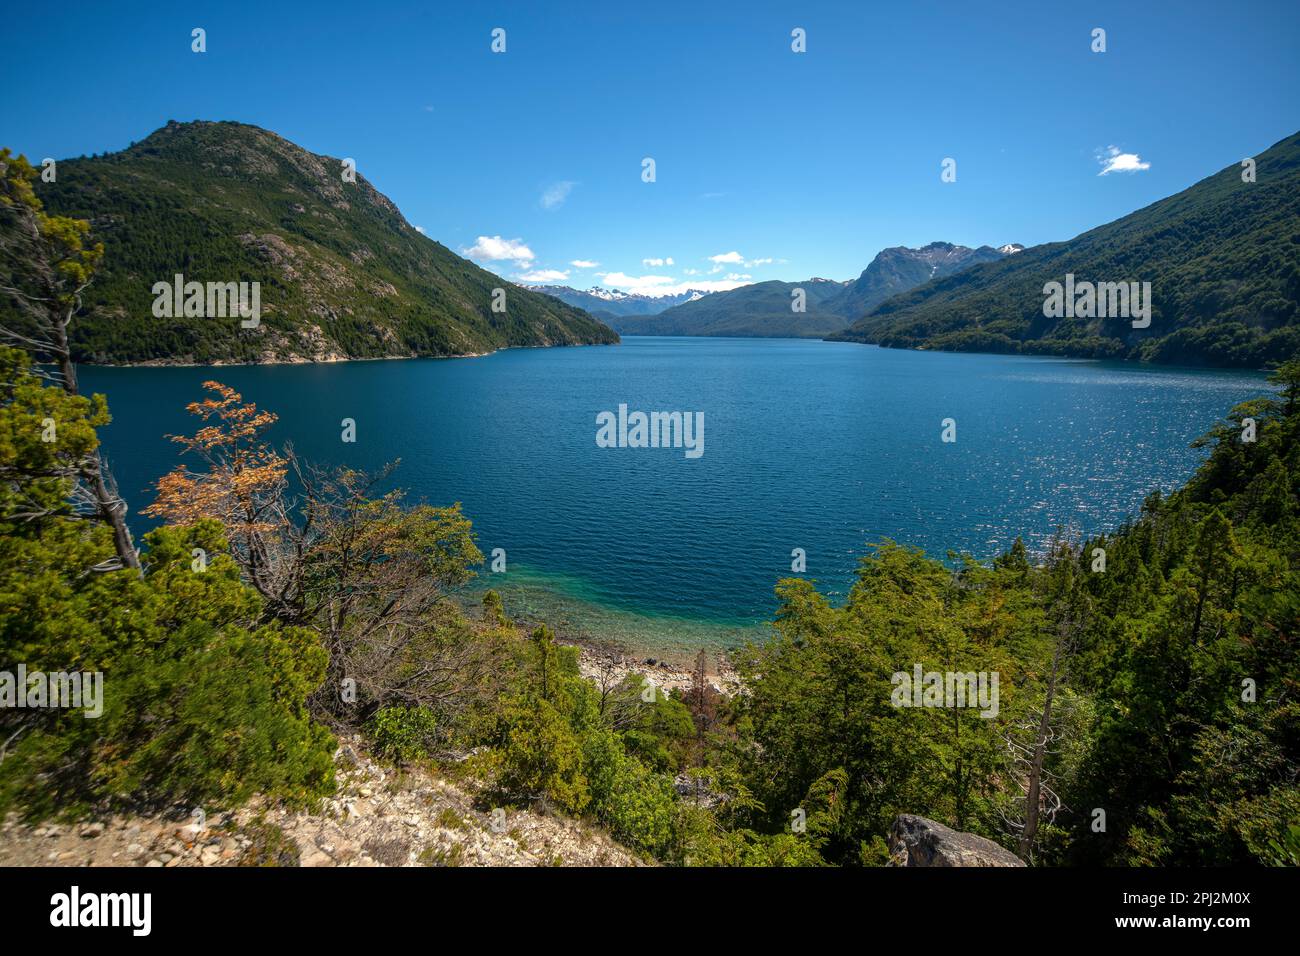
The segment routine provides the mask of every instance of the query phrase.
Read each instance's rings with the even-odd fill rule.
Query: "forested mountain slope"
[[[891,298],[835,338],[901,347],[1072,355],[1186,364],[1257,367],[1284,361],[1300,350],[1300,133],[1255,156],[1255,182],[1243,182],[1243,167],[1237,162],[1180,193],[1067,241],[1036,246],[997,262],[980,265]],[[1150,282],[1152,306],[1150,326],[1135,330],[1129,318],[1045,318],[1045,283],[1063,282],[1067,273],[1087,282]]]
[[[358,171],[353,182],[344,181],[342,160],[313,154],[261,128],[233,122],[170,123],[122,152],[58,162],[56,182],[35,184],[48,211],[90,220],[93,237],[106,245],[105,261],[85,298],[89,313],[73,325],[76,359],[96,363],[297,361],[397,356],[478,354],[504,347],[617,342],[617,335],[583,311],[501,279],[419,233]],[[155,317],[153,285],[179,273],[189,282],[260,282],[261,327],[245,329],[229,317]],[[505,288],[505,312],[492,312],[493,289]]]

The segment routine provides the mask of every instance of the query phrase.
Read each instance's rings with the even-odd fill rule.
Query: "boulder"
[[[890,830],[889,841],[892,865],[915,867],[1018,867],[1026,865],[1017,856],[990,840],[970,833],[956,831],[929,819],[909,814],[901,814],[895,818]]]

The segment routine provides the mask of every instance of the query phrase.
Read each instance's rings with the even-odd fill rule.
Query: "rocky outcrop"
[[[337,793],[310,812],[284,808],[256,798],[237,812],[208,814],[112,815],[71,824],[51,823],[29,827],[12,814],[0,824],[0,866],[301,866],[305,867],[410,866],[638,866],[643,861],[588,822],[521,809],[482,807],[472,786],[419,769],[382,766],[366,754],[360,738],[342,740],[336,758]]]
[[[891,865],[915,867],[1017,867],[1026,865],[1018,857],[989,839],[969,833],[956,831],[929,819],[909,814],[903,814],[896,817],[891,827],[889,838]]]

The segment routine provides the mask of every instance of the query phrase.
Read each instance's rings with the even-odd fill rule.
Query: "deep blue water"
[[[509,611],[541,614],[562,626],[666,648],[735,639],[772,614],[774,581],[790,574],[792,548],[806,549],[809,577],[842,596],[867,545],[888,536],[942,557],[951,549],[989,558],[1022,533],[1032,548],[1061,524],[1089,533],[1117,526],[1152,489],[1172,490],[1189,476],[1204,453],[1187,447],[1237,402],[1264,392],[1264,376],[1251,373],[1158,368],[1076,360],[903,351],[804,340],[629,338],[617,347],[512,350],[477,359],[384,361],[316,365],[194,368],[81,369],[83,388],[106,393],[115,422],[103,431],[105,448],[140,531],[152,483],[180,459],[165,434],[195,430],[184,405],[201,397],[201,382],[215,378],[280,416],[271,437],[291,441],[309,460],[369,467],[400,457],[396,482],[432,504],[460,501],[475,524],[481,549],[506,548],[509,572],[482,576],[506,594]],[[596,415],[622,403],[631,410],[704,412],[704,455],[692,461],[680,448],[598,448]],[[357,421],[357,443],[342,443],[340,421]],[[941,421],[955,418],[957,442],[941,443]]]

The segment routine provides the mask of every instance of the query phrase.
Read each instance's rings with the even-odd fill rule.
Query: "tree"
[[[238,392],[213,380],[202,386],[216,395],[186,407],[205,423],[193,436],[168,436],[207,466],[205,472],[193,472],[183,463],[157,481],[157,499],[142,512],[178,525],[187,525],[208,517],[221,522],[249,581],[264,598],[275,615],[291,621],[300,618],[302,598],[301,559],[304,542],[290,540],[292,501],[287,497],[289,461],[264,441],[263,434],[278,418],[244,401]]]
[[[445,605],[448,592],[468,582],[482,557],[461,507],[405,506],[401,491],[375,492],[396,465],[373,474],[353,469],[323,470],[302,462],[290,447],[278,451],[267,443],[263,434],[277,419],[225,385],[207,382],[214,396],[188,406],[205,423],[191,436],[171,436],[206,467],[199,471],[182,464],[157,482],[157,498],[144,512],[184,527],[207,517],[221,522],[232,544],[231,552],[249,582],[265,600],[268,616],[283,623],[316,628],[329,654],[328,679],[314,700],[319,712],[365,719],[381,706],[459,707],[466,690],[488,678],[493,668],[493,648],[476,640]],[[356,710],[337,693],[344,679],[355,681],[362,697]]]
[[[1080,548],[1059,537],[1052,545],[1043,583],[1048,592],[1044,601],[1049,605],[1048,626],[1052,628],[1051,655],[1041,693],[1041,705],[1031,708],[1008,726],[1005,736],[1012,760],[1012,773],[1023,793],[1018,817],[1005,817],[1017,842],[1017,853],[1027,864],[1032,863],[1041,821],[1052,823],[1064,805],[1056,786],[1057,777],[1047,762],[1058,753],[1057,745],[1064,732],[1062,719],[1053,711],[1069,676],[1069,666],[1081,634],[1087,624],[1087,598],[1078,583]]]
[[[1202,522],[1199,528],[1191,560],[1195,581],[1195,610],[1191,627],[1190,642],[1194,646],[1200,643],[1202,622],[1207,600],[1210,596],[1213,584],[1226,573],[1239,552],[1231,524],[1219,508],[1214,508]]]
[[[90,399],[69,394],[60,389],[45,388],[32,369],[30,357],[23,351],[0,345],[0,457],[0,521],[6,522],[10,534],[22,534],[25,529],[41,527],[45,519],[75,520],[76,516],[71,497],[87,462],[93,458],[99,443],[96,428],[108,422],[108,411],[101,395]]]
[[[1281,411],[1283,418],[1294,423],[1300,415],[1300,359],[1293,359],[1279,366],[1270,377],[1270,381],[1281,386],[1282,390],[1283,402]]]
[[[54,362],[55,370],[51,375],[69,395],[80,395],[69,343],[68,328],[82,309],[82,297],[104,255],[103,243],[88,244],[90,228],[88,221],[47,215],[31,184],[37,173],[24,156],[14,156],[7,147],[0,150],[0,293],[15,311],[0,324],[0,338],[32,352],[38,360]],[[94,570],[140,569],[139,557],[125,519],[126,505],[98,449],[79,462],[77,478],[83,484],[88,507],[84,513],[104,522],[112,531],[116,559],[99,563]]]
[[[185,528],[158,528],[146,537],[151,561],[145,574],[87,574],[113,555],[112,534],[104,524],[76,519],[67,502],[79,474],[74,463],[96,447],[95,425],[107,419],[101,396],[91,400],[42,383],[29,369],[28,355],[0,346],[0,670],[12,674],[21,662],[32,672],[75,675],[103,707],[99,714],[82,707],[0,708],[0,817],[11,808],[33,817],[70,812],[111,799],[157,808],[179,802],[235,805],[254,792],[298,801],[329,792],[334,741],[307,713],[307,700],[325,676],[326,654],[312,630],[262,621],[262,603],[256,592],[242,583],[219,524],[205,519]],[[57,444],[40,441],[42,420],[57,417],[63,434]],[[199,569],[193,562],[196,548],[214,557]]]
[[[709,736],[718,724],[720,695],[709,683],[707,677],[707,654],[702,648],[697,654],[690,688],[685,697],[685,702],[695,727],[695,738],[690,749],[689,763],[693,766],[702,766],[709,744]]]

